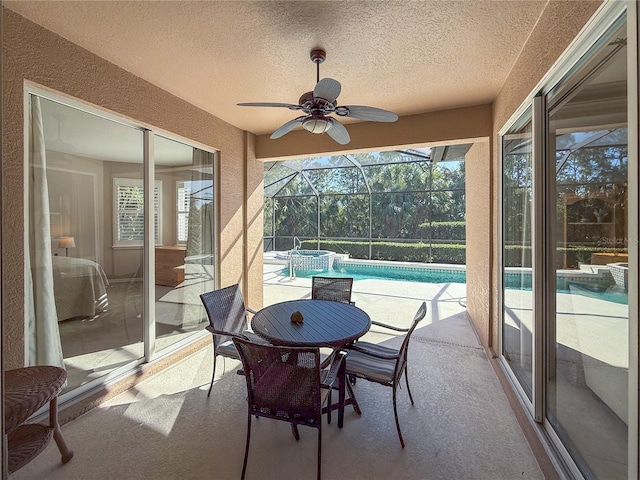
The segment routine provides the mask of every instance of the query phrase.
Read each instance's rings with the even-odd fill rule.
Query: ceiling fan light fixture
[[[324,117],[309,117],[302,122],[302,127],[306,130],[312,133],[316,134],[320,134],[324,133],[329,130],[332,126],[332,122],[330,118]]]

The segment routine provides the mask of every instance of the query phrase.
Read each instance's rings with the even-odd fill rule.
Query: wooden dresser
[[[171,286],[175,286],[184,281],[184,263],[186,247],[180,246],[163,246],[155,248],[155,265],[156,269],[155,278],[157,285]]]

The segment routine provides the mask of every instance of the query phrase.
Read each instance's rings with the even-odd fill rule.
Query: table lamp
[[[61,236],[59,239],[58,243],[58,247],[61,248],[65,248],[66,255],[68,258],[68,249],[71,248],[75,248],[75,240],[73,236]]]

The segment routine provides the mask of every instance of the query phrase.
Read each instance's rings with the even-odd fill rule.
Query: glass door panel
[[[529,400],[532,400],[533,317],[532,264],[532,169],[533,163],[531,109],[529,109],[502,139],[502,172],[503,192],[502,199],[503,235],[502,255],[503,261],[502,349],[502,354]]]
[[[117,178],[141,189],[143,172],[143,131],[50,100],[31,95],[31,145],[43,143],[44,149],[31,148],[29,170],[35,180],[29,186],[30,210],[29,214],[30,266],[33,289],[28,309],[31,327],[28,341],[30,345],[30,364],[57,364],[67,369],[68,379],[65,391],[73,389],[124,365],[138,361],[143,355],[142,287],[141,268],[143,255],[141,232],[135,230],[138,198],[134,186],[126,192],[115,187]],[[37,129],[38,116],[42,123],[42,130]],[[36,175],[43,170],[44,176]]]
[[[621,26],[595,51],[590,54],[590,59],[549,95],[549,158],[554,164],[549,169],[556,174],[549,181],[556,214],[551,235],[555,248],[555,295],[551,300],[554,314],[549,320],[549,334],[547,394],[547,418],[586,478],[627,478],[628,360],[629,331],[628,326],[627,188],[628,166],[627,141],[626,47],[625,36],[626,26]]]
[[[155,280],[155,304],[156,350],[161,350],[194,333],[202,331],[208,320],[199,295],[215,288],[214,226],[215,222],[213,173],[214,163],[214,154],[163,137],[155,136],[155,187],[157,191],[158,204],[156,217]]]

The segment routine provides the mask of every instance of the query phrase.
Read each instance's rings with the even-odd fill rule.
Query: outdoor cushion
[[[224,342],[217,347],[217,354],[220,355],[240,360],[240,358],[232,339]],[[258,343],[267,344],[267,342],[256,334],[252,332],[248,331],[243,331],[242,335],[248,338],[251,342]]]
[[[365,349],[378,355],[383,355],[396,356],[392,359],[382,359],[353,350],[350,350],[347,356],[347,371],[357,376],[361,375],[365,377],[369,377],[381,382],[391,382],[394,376],[394,372],[398,350],[367,342],[357,342],[358,347]]]

